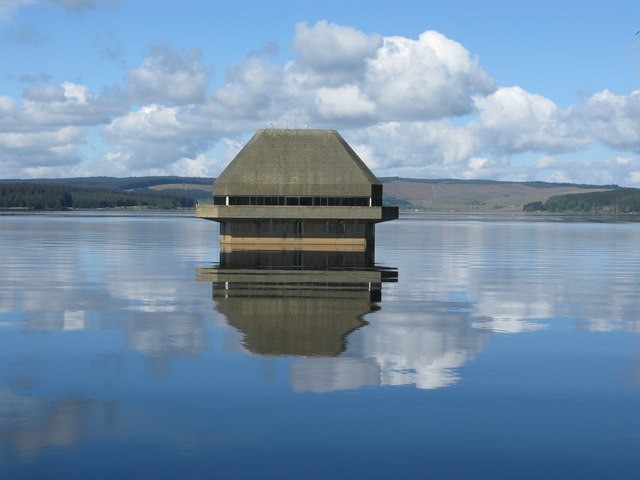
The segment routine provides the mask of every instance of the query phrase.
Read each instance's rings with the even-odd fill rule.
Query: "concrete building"
[[[382,207],[382,185],[348,144],[335,130],[300,130],[260,129],[213,183],[213,204],[198,204],[196,213],[197,217],[220,222],[220,242],[222,251],[245,250],[277,250],[291,248],[300,249],[342,251],[373,251],[375,239],[375,224],[398,218],[398,207]]]

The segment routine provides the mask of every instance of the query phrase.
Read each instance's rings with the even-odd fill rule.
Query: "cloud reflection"
[[[0,281],[0,315],[7,313],[7,320],[0,317],[0,326],[31,332],[66,332],[72,335],[96,329],[124,331],[126,346],[141,353],[152,361],[153,371],[160,372],[173,357],[195,358],[207,347],[207,309],[195,307],[207,301],[196,296],[200,302],[194,302],[194,285],[192,281],[176,281],[175,265],[180,265],[184,257],[201,258],[202,252],[193,245],[205,245],[202,236],[211,234],[206,223],[195,222],[189,216],[184,219],[105,215],[76,215],[73,219],[50,216],[37,217],[37,229],[30,224],[31,216],[3,218],[2,237],[3,277]],[[190,267],[185,275],[191,280],[194,272]],[[184,249],[175,249],[176,244],[184,245]]]
[[[317,368],[313,359],[297,358],[293,360],[291,379],[294,390],[322,392],[334,390],[336,385],[352,388],[363,386],[390,386],[411,385],[421,389],[437,389],[455,384],[461,378],[457,370],[483,349],[488,332],[474,328],[472,316],[461,308],[457,312],[453,304],[437,302],[424,302],[417,306],[415,313],[403,314],[381,311],[376,313],[367,327],[363,329],[353,338],[348,351],[342,356],[325,363],[331,368],[323,375],[313,375]]]
[[[98,415],[112,427],[117,421],[117,406],[111,402],[98,402],[75,397],[70,397],[60,400],[47,400],[35,397],[17,394],[8,390],[0,391],[0,460],[4,460],[1,456],[3,452],[14,450],[23,458],[32,459],[42,450],[51,447],[68,447],[80,441],[87,433],[88,425],[93,417]]]

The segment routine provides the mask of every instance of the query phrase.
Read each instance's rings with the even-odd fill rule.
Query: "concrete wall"
[[[217,221],[240,219],[296,219],[339,220],[364,220],[377,222],[390,220],[398,218],[398,207],[329,207],[319,206],[315,207],[303,206],[225,206],[202,203],[197,205],[196,212],[196,217]]]

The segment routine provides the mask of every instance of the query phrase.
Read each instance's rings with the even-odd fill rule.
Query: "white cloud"
[[[376,155],[372,147],[368,144],[363,143],[361,144],[352,144],[351,145],[354,150],[358,155],[366,164],[369,168],[374,169],[378,169],[382,168],[383,164],[381,160]]]
[[[422,171],[423,175],[432,176],[428,172],[446,171],[452,168],[457,169],[478,153],[477,141],[471,134],[469,130],[452,125],[449,121],[443,121],[433,122],[392,122],[382,123],[355,131],[348,137],[360,144],[365,144],[370,146],[372,150],[372,155],[381,160],[380,168],[386,169],[401,168],[405,167]]]
[[[221,169],[220,166],[220,162],[216,159],[203,154],[199,154],[193,158],[184,157],[173,163],[169,169],[168,173],[172,175],[195,177],[209,177],[216,176]]]
[[[61,86],[45,85],[30,87],[23,92],[23,108],[16,113],[16,121],[24,128],[35,128],[68,126],[101,125],[109,121],[114,116],[125,112],[126,107],[118,90],[106,90],[98,94],[91,92],[86,86],[70,82],[64,82]],[[0,130],[3,124],[0,120]]]
[[[82,160],[81,150],[87,139],[85,128],[103,125],[115,116],[124,112],[125,107],[117,91],[113,92],[106,91],[99,94],[91,92],[86,86],[70,82],[65,82],[61,85],[40,85],[28,88],[23,93],[22,105],[9,97],[0,97],[0,175],[13,177],[64,174],[64,167],[68,168],[67,174],[77,166]]]
[[[599,185],[618,184],[626,186],[640,186],[640,178],[634,177],[634,172],[640,170],[640,159],[624,156],[605,157],[595,160],[586,160],[574,157],[570,154],[562,156],[566,158],[543,156],[536,161],[533,168],[528,171],[528,179],[534,178],[540,180],[564,183],[574,183]]]
[[[0,118],[5,117],[11,115],[15,112],[16,106],[16,102],[10,97],[4,96],[0,96]]]
[[[447,38],[438,32],[428,31],[419,36],[418,40],[401,37],[385,37],[383,46],[374,58],[368,61],[364,91],[368,93],[374,100],[387,121],[407,119],[426,120],[466,114],[471,112],[473,108],[472,94],[489,94],[494,88],[493,82],[484,71],[477,60],[473,59],[462,45]]]
[[[640,153],[640,90],[633,91],[627,96],[614,95],[607,89],[587,99],[584,108],[579,112],[583,117],[585,128],[593,139],[601,142],[613,148]]]
[[[167,46],[157,45],[151,48],[151,54],[143,60],[141,66],[130,71],[127,77],[127,86],[126,91],[135,102],[140,102],[184,104],[198,102],[204,99],[209,77],[205,67],[200,61],[201,53],[197,48],[186,52],[177,52]]]
[[[75,127],[64,127],[56,130],[46,130],[39,132],[0,132],[0,176],[8,177],[25,176],[29,177],[44,173],[53,167],[57,167],[61,165],[70,166],[77,164],[82,160],[78,149],[85,137],[83,130]]]
[[[64,97],[69,100],[77,104],[86,105],[87,103],[87,98],[89,94],[89,89],[85,86],[76,84],[69,82],[64,82],[63,85]]]
[[[214,129],[211,123],[204,122],[201,114],[191,109],[176,106],[168,107],[152,104],[114,120],[105,128],[106,137],[117,145],[121,155],[119,159],[127,159],[130,171],[142,172],[146,169],[169,169],[173,163],[185,158],[195,159],[211,145],[219,139],[219,134]]]
[[[311,122],[342,121],[349,118],[358,125],[366,118],[369,123],[394,121],[427,120],[467,114],[474,110],[473,95],[491,93],[495,88],[492,80],[463,46],[436,32],[425,32],[416,39],[367,35],[354,29],[320,21],[311,28],[305,24],[298,25],[294,45],[298,57],[285,68],[285,88],[296,108],[305,112]]]
[[[365,118],[372,118],[375,112],[375,106],[358,87],[354,85],[335,88],[320,88],[316,93],[315,102],[319,113],[325,120],[334,120]]]
[[[33,132],[27,133],[18,133],[14,132],[6,133],[0,133],[0,148],[12,149],[15,150],[32,148],[34,138],[47,144],[49,148],[77,142],[82,135],[82,130],[71,127],[66,127],[56,131]]]
[[[476,98],[476,105],[479,111],[478,119],[470,123],[471,128],[478,130],[478,135],[483,138],[486,150],[501,153],[514,153],[528,151],[546,151],[550,152],[573,151],[586,145],[589,141],[581,135],[573,125],[568,112],[563,112],[550,100],[542,96],[530,93],[519,87],[499,88],[489,96]]]
[[[489,159],[482,157],[472,157],[467,163],[467,169],[461,172],[461,177],[465,179],[478,179],[486,177],[486,172],[485,167],[487,167],[490,163]]]
[[[310,27],[305,23],[300,23],[296,25],[295,37],[293,43],[293,47],[298,56],[297,61],[301,67],[310,69],[319,73],[328,73],[332,75],[339,71],[355,71],[362,68],[366,59],[374,56],[382,44],[382,37],[377,34],[368,35],[351,27],[338,25],[323,20]]]
[[[557,165],[557,163],[556,159],[552,156],[546,155],[542,155],[535,163],[535,167],[539,169],[544,169],[551,168]]]
[[[632,171],[634,172],[630,172],[628,178],[629,184],[636,187],[640,187],[640,171]]]
[[[212,101],[210,105],[216,115],[222,118],[246,118],[251,119],[268,118],[274,111],[285,109],[288,102],[279,102],[285,95],[283,83],[283,73],[281,67],[269,63],[260,56],[252,56],[247,59],[233,65],[226,74],[226,83],[214,92]]]

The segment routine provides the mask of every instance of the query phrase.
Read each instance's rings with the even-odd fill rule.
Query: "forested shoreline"
[[[544,202],[538,201],[524,205],[523,210],[527,212],[572,213],[618,214],[636,214],[640,213],[640,189],[630,188],[619,188],[614,190],[598,192],[582,193],[552,196]]]
[[[114,189],[65,185],[52,185],[40,183],[0,183],[0,209],[49,210],[84,209],[117,208],[130,208],[137,207],[141,208],[164,209],[193,208],[195,204],[195,199],[169,192],[149,191],[145,190],[129,191]]]

